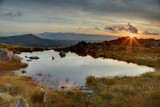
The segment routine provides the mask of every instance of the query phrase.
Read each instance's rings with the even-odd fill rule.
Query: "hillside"
[[[23,35],[14,36],[4,37],[0,37],[0,43],[4,43],[14,45],[25,47],[58,47],[65,46],[63,42],[61,41],[56,41],[45,39],[43,39],[32,34],[27,34]]]
[[[84,41],[80,42],[77,44],[73,46],[66,48],[65,48],[62,50],[69,51],[70,51],[82,54],[89,54],[101,51],[105,51],[108,50],[113,49],[114,45],[115,46],[120,48],[120,50],[127,50],[128,47],[134,48],[135,49],[144,47],[147,48],[153,48],[160,47],[160,40],[150,39],[137,39],[136,37],[132,38],[128,37],[121,37],[123,38],[114,39],[116,40],[107,41],[96,43],[88,43]]]

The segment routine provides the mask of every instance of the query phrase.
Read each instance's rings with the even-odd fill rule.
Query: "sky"
[[[108,35],[125,36],[133,36],[145,38],[153,38],[160,39],[160,0],[0,0],[0,34],[6,35],[15,34],[34,33],[32,34],[47,32],[70,32],[77,33],[98,34]]]

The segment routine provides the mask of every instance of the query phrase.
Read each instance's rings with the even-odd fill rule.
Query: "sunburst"
[[[132,38],[137,36],[133,33],[129,33],[128,35],[131,39]]]

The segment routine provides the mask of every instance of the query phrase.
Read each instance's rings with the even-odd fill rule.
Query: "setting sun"
[[[129,33],[128,36],[132,38],[135,37],[135,34],[131,33]]]

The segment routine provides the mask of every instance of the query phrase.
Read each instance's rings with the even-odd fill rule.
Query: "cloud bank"
[[[104,27],[105,30],[108,30],[116,33],[117,32],[123,31],[132,33],[137,34],[138,34],[138,29],[130,24],[129,22],[126,26],[113,26],[107,27],[109,26]]]

